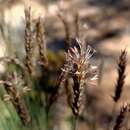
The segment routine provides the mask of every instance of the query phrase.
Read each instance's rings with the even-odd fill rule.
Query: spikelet
[[[117,117],[113,130],[119,130],[123,127],[122,124],[128,111],[129,111],[129,105],[128,104],[124,104],[120,111],[119,115]]]
[[[17,76],[13,74],[14,75],[11,75],[7,81],[0,81],[0,84],[3,84],[7,93],[7,95],[5,97],[5,101],[10,100],[12,103],[23,124],[23,125],[27,125],[30,121],[30,116],[27,109],[23,99],[22,100],[22,96],[19,92],[16,87],[17,81],[18,80],[14,78],[18,78],[14,76]]]
[[[25,46],[26,56],[25,65],[27,69],[27,70],[32,76],[33,70],[33,65],[32,61],[33,51],[33,38],[31,26],[32,26],[31,13],[31,8],[27,8],[26,10],[25,8],[25,23],[26,21],[25,28]]]
[[[125,73],[127,60],[126,57],[126,55],[127,53],[125,49],[123,52],[122,50],[120,57],[119,56],[118,70],[118,77],[115,89],[115,94],[113,98],[114,101],[116,102],[120,99],[122,92],[125,81],[125,77],[126,77]]]
[[[24,64],[16,57],[12,58],[13,57],[1,57],[0,60],[0,62],[3,62],[9,65],[10,64],[16,65],[17,66],[21,69],[22,73],[22,76],[24,81],[26,85],[26,89],[30,89],[31,88],[31,84],[27,77],[28,77],[28,73]]]
[[[42,65],[46,66],[48,64],[46,48],[45,33],[42,20],[39,16],[39,18],[36,24],[36,40],[38,44],[39,48],[40,62]]]

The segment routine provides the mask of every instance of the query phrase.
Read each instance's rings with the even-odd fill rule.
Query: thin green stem
[[[73,130],[78,130],[78,118],[79,117],[75,116],[73,118]]]
[[[49,130],[49,120],[48,111],[46,107],[46,114],[45,112],[46,118],[46,130]]]
[[[49,130],[49,114],[48,101],[48,94],[46,94],[45,97],[46,103],[45,110],[46,122],[46,130]]]

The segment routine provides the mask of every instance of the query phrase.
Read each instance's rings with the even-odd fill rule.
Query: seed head
[[[82,110],[80,109],[84,107],[81,106],[83,99],[83,97],[84,87],[88,78],[88,73],[89,75],[91,71],[92,73],[92,69],[96,67],[93,67],[90,63],[90,59],[93,55],[95,51],[94,51],[89,45],[87,49],[84,49],[80,43],[78,40],[78,43],[80,47],[80,49],[79,49],[76,47],[70,48],[66,54],[66,64],[65,64],[63,69],[61,70],[67,73],[72,77],[73,81],[73,96],[72,103],[71,107],[74,115],[78,117]]]

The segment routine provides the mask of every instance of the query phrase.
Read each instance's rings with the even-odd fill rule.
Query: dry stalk
[[[64,72],[61,72],[61,73],[58,78],[54,87],[54,89],[50,97],[49,102],[49,109],[50,107],[57,99],[59,94],[58,93],[61,85],[65,80],[67,76],[68,75]]]
[[[79,32],[80,34],[79,25],[79,14],[76,12],[74,16],[75,20],[74,18],[75,30],[75,37],[79,38]]]
[[[60,19],[64,26],[65,34],[66,46],[66,50],[68,50],[68,49],[71,45],[71,36],[68,22],[66,21],[64,16],[63,15],[59,13],[58,16]]]

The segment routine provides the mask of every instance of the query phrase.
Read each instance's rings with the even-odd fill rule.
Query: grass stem
[[[78,117],[77,116],[73,116],[73,130],[78,130]]]

